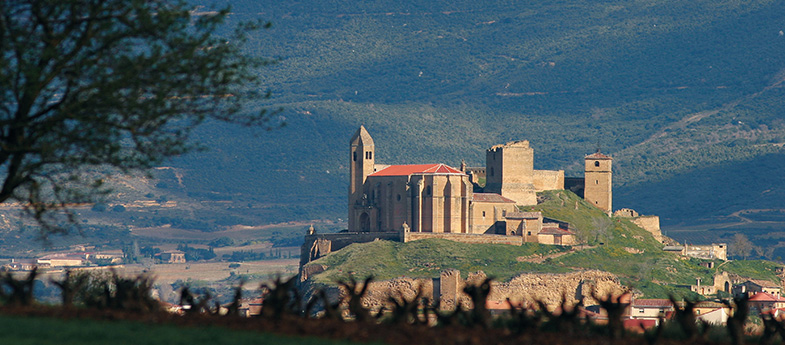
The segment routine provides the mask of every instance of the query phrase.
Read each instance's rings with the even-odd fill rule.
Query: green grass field
[[[216,327],[185,327],[169,325],[157,325],[128,321],[67,320],[42,317],[31,317],[0,315],[0,344],[27,345],[89,345],[93,344],[134,345],[192,345],[196,344],[227,345],[253,344],[257,345],[316,344],[358,344],[353,342],[305,337],[284,336],[252,331],[239,331]]]

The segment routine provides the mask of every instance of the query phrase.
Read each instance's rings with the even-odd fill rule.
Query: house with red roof
[[[630,319],[648,319],[657,320],[661,318],[666,318],[670,316],[674,310],[674,304],[668,299],[641,299],[633,298],[628,308],[628,314]]]
[[[776,296],[766,292],[758,292],[751,296],[748,301],[749,308],[760,313],[772,310],[781,308],[785,308],[785,299],[780,296]]]

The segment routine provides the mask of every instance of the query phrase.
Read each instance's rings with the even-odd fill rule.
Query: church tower
[[[374,142],[370,135],[363,125],[360,127],[350,140],[350,169],[349,202],[349,231],[359,231],[361,224],[356,223],[360,221],[354,210],[363,203],[363,198],[364,190],[363,186],[366,180],[367,176],[374,172],[375,153]]]
[[[584,198],[586,201],[608,213],[612,213],[612,158],[599,152],[585,156],[585,165]]]

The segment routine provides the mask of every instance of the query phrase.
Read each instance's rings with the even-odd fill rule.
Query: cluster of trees
[[[730,255],[746,260],[750,258],[751,254],[755,253],[757,257],[770,260],[780,259],[774,256],[777,248],[774,246],[762,246],[756,245],[751,241],[749,240],[747,236],[741,233],[736,233],[733,237],[728,249]]]
[[[191,247],[187,244],[180,244],[176,249],[185,253],[186,261],[190,261],[209,260],[215,258],[216,254],[214,253],[213,248],[204,249]]]

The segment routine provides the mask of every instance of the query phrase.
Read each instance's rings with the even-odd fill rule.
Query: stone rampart
[[[339,250],[353,243],[364,243],[379,240],[402,241],[401,232],[393,231],[395,232],[344,232],[328,234],[319,234],[315,233],[306,235],[301,249],[300,264],[301,269],[307,263],[327,254],[331,252]]]
[[[647,231],[651,233],[658,241],[662,242],[664,239],[661,232],[660,224],[660,220],[658,216],[639,216],[631,219],[632,222]]]
[[[567,303],[573,304],[582,299],[585,306],[599,304],[592,296],[592,292],[602,297],[612,294],[617,296],[627,291],[619,282],[617,277],[610,273],[593,270],[560,274],[522,274],[507,282],[493,282],[488,301],[503,302],[508,298],[514,303],[522,302],[536,305],[536,301],[542,301],[551,311],[560,305],[565,295]],[[447,309],[453,309],[457,303],[466,308],[472,308],[470,298],[462,291],[467,284],[478,284],[485,279],[485,274],[481,272],[470,273],[465,280],[460,278],[460,271],[450,270],[438,279],[401,277],[386,281],[372,282],[362,304],[376,311],[389,302],[389,295],[394,298],[412,300],[421,288],[420,296],[433,301],[440,298],[445,299]],[[442,279],[448,280],[442,283]]]
[[[561,190],[565,188],[565,179],[563,170],[554,171],[550,170],[534,170],[533,175],[533,184],[536,192],[539,192],[547,190]]]
[[[491,235],[489,234],[464,234],[442,233],[409,232],[408,232],[404,234],[404,242],[408,242],[413,241],[432,238],[444,239],[464,243],[495,244],[523,245],[522,236]]]

